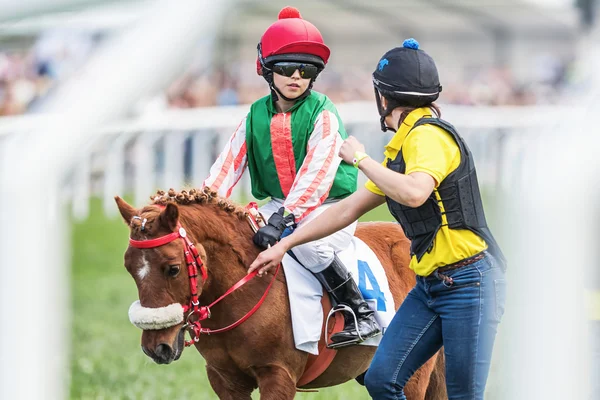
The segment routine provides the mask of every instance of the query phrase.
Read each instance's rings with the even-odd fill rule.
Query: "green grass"
[[[363,222],[368,221],[394,221],[394,220],[389,211],[386,204],[384,204],[370,211],[361,217],[359,221]]]
[[[71,378],[70,399],[142,399],[146,400],[159,399],[216,399],[206,377],[203,359],[195,349],[186,349],[180,360],[170,365],[157,365],[142,353],[140,346],[141,331],[130,324],[127,314],[130,304],[137,299],[137,290],[133,280],[123,266],[123,254],[127,246],[128,230],[120,218],[112,220],[104,218],[99,200],[94,200],[91,205],[91,215],[87,221],[72,224],[72,321]],[[296,398],[314,400],[357,399],[368,398],[366,390],[355,382],[350,382],[344,385],[321,390],[317,393],[299,393]],[[385,208],[372,211],[368,218],[375,219],[390,218]]]

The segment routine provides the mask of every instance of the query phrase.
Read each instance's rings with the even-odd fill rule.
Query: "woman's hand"
[[[361,144],[354,136],[349,136],[343,143],[341,147],[339,152],[339,156],[347,163],[352,165],[354,157],[356,151],[365,152],[365,148],[363,144]]]
[[[287,250],[285,245],[280,242],[275,245],[276,246],[271,247],[264,251],[260,253],[256,259],[250,266],[248,270],[248,275],[255,270],[259,269],[258,276],[261,276],[266,273],[271,269],[279,264],[284,256]]]

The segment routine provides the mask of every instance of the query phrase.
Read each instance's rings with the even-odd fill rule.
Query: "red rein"
[[[280,269],[280,265],[278,265],[271,281],[267,287],[263,295],[255,306],[239,320],[225,327],[217,329],[202,328],[201,321],[211,317],[211,308],[227,296],[242,286],[256,276],[257,270],[247,275],[226,291],[223,295],[207,306],[200,306],[198,296],[197,287],[198,267],[201,273],[203,282],[208,278],[207,270],[194,245],[187,236],[185,229],[178,224],[178,229],[177,231],[158,238],[146,240],[137,240],[129,239],[129,244],[133,247],[141,249],[155,248],[171,242],[179,238],[184,242],[184,250],[190,284],[191,297],[189,305],[182,305],[184,314],[188,313],[184,327],[190,330],[192,340],[184,342],[187,347],[199,341],[200,334],[212,334],[224,332],[233,329],[245,321],[258,310],[264,301]]]

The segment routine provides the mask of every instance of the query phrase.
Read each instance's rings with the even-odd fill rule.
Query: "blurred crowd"
[[[13,53],[0,53],[0,115],[5,116],[15,115],[24,113],[35,100],[45,95],[53,84],[56,81],[43,70],[36,70],[35,65],[30,54],[15,52]]]
[[[5,50],[0,49],[0,116],[21,114],[35,108],[39,101],[51,92],[52,88],[61,82],[72,77],[85,62],[91,53],[99,37],[92,35],[80,34],[74,35],[67,31],[50,31],[39,36],[29,49]]]
[[[543,57],[544,61],[538,70],[537,79],[531,82],[519,82],[509,68],[473,68],[472,72],[463,73],[464,77],[456,77],[452,80],[446,79],[444,83],[440,102],[445,104],[494,106],[503,105],[553,104],[559,101],[563,90],[573,84],[572,73],[573,64],[549,57]],[[167,94],[169,104],[174,107],[190,108],[217,105],[230,105],[250,103],[269,92],[265,81],[256,75],[254,64],[248,63],[237,67],[237,71],[227,71],[219,70],[214,72],[190,73],[172,85]],[[335,103],[348,101],[373,100],[374,96],[370,70],[355,69],[347,68],[341,71],[330,65],[317,79],[314,88],[328,95]]]
[[[65,37],[55,34],[42,35],[28,51],[0,51],[0,115],[14,115],[23,113],[34,108],[57,84],[75,74],[76,70],[84,63],[97,41],[92,37],[72,36]],[[440,103],[466,105],[515,105],[552,104],[558,102],[565,88],[573,83],[573,62],[545,56],[538,59],[534,81],[519,82],[509,68],[488,68],[474,67],[469,71],[463,71],[462,76],[453,76],[453,80],[445,79]],[[151,105],[163,108],[190,108],[221,105],[248,104],[268,93],[268,87],[262,78],[256,75],[254,62],[239,62],[228,69],[222,68],[204,69],[191,67],[170,85],[166,91],[155,98],[143,103],[138,109]],[[335,102],[374,100],[370,70],[346,68],[339,71],[331,64],[319,77],[314,88],[326,94]]]

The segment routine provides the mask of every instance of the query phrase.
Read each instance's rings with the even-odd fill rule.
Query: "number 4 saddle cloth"
[[[318,346],[323,327],[323,309],[321,301],[324,291],[322,286],[312,273],[303,267],[295,260],[290,255],[286,254],[283,260],[283,267],[286,275],[295,345],[297,349],[316,355],[319,353]],[[369,306],[375,313],[375,318],[382,328],[384,334],[395,313],[395,305],[383,267],[373,251],[359,238],[354,237],[350,246],[337,254],[348,270],[352,275]],[[377,346],[381,340],[382,334],[365,341],[361,345]],[[342,313],[336,313],[338,317],[342,317]]]

